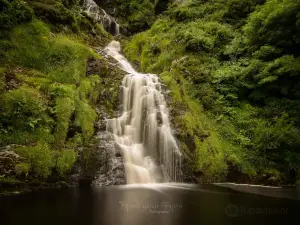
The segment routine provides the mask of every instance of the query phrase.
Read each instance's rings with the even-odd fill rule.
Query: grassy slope
[[[16,0],[12,1],[0,0],[1,9],[0,16],[1,21],[0,48],[0,147],[14,144],[18,146],[15,151],[25,158],[16,166],[14,175],[23,176],[28,174],[45,178],[53,173],[57,173],[61,176],[70,171],[76,159],[76,148],[88,144],[94,133],[94,123],[98,117],[94,107],[99,103],[101,84],[101,75],[106,75],[108,71],[104,60],[88,46],[104,46],[111,38],[93,19],[84,14],[80,13],[77,1],[31,1],[25,2]],[[93,57],[104,64],[102,74],[86,75],[87,61]]]
[[[161,16],[148,31],[136,35],[126,44],[125,53],[128,58],[143,71],[160,74],[162,80],[171,91],[172,98],[170,106],[177,135],[195,173],[200,174],[204,181],[224,180],[229,171],[247,175],[248,181],[273,184],[292,183],[299,177],[299,144],[299,96],[296,90],[299,83],[299,62],[298,53],[294,51],[299,42],[299,25],[296,18],[300,3],[282,2],[276,0],[262,1],[234,0],[228,1],[216,0],[204,1],[191,0],[178,2],[169,6],[169,10]],[[277,24],[276,28],[271,24]]]

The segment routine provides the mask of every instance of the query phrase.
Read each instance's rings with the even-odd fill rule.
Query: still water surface
[[[21,195],[0,197],[0,225],[7,225],[122,225],[186,225],[218,224],[222,225],[237,224],[265,225],[270,224],[297,224],[300,220],[300,195],[298,190],[273,189],[261,188],[259,192],[256,188],[244,188],[243,192],[230,188],[213,185],[158,184],[160,185],[132,185],[92,188],[79,188],[41,191]],[[246,192],[253,192],[254,189],[255,194]]]

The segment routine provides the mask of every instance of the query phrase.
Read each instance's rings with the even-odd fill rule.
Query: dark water
[[[274,195],[283,196],[290,196],[295,199],[280,198],[263,196],[255,194],[249,194],[222,187],[212,185],[196,186],[178,185],[174,186],[166,185],[160,185],[158,186],[121,186],[101,188],[79,189],[67,189],[44,191],[15,196],[0,197],[0,224],[3,225],[80,225],[117,225],[121,224],[128,225],[171,225],[233,224],[250,224],[254,225],[267,224],[279,224],[283,225],[292,224],[299,224],[292,221],[300,222],[300,204],[299,197],[297,190],[288,191],[284,190],[277,191]],[[267,193],[268,189],[263,191]]]

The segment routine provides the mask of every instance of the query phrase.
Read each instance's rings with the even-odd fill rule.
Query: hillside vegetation
[[[12,177],[20,178],[29,175],[44,179],[52,175],[63,176],[70,171],[76,159],[78,147],[87,145],[90,141],[94,134],[94,124],[98,116],[94,108],[99,101],[101,86],[101,75],[107,74],[107,67],[101,56],[95,53],[91,46],[104,46],[112,38],[93,19],[81,12],[77,1],[67,0],[58,1],[44,0],[36,1],[0,0],[0,129],[0,146],[14,151],[22,157],[15,166],[10,172]],[[103,69],[102,74],[86,74],[87,64],[89,59],[96,59],[103,62]],[[5,156],[0,159],[0,164],[6,166]],[[0,174],[0,179],[8,179],[7,174]],[[12,165],[8,161],[7,168]]]
[[[176,132],[195,174],[203,181],[230,180],[274,184],[295,183],[300,177],[300,135],[299,131],[300,119],[300,60],[299,56],[300,38],[300,2],[296,0],[227,0],[181,0],[170,3],[167,11],[161,14],[149,30],[135,35],[128,41],[123,41],[126,45],[125,54],[140,70],[158,74],[170,90],[172,99],[169,103]]]

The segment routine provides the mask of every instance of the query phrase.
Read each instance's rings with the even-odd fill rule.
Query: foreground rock
[[[100,131],[97,135],[91,148],[83,150],[81,154],[81,169],[79,181],[79,186],[102,186],[117,185],[126,184],[125,176],[125,172],[121,153],[119,149],[114,142],[112,137],[110,133],[105,131]]]
[[[14,174],[16,165],[20,163],[25,159],[23,158],[14,152],[10,150],[0,150],[0,176],[9,176]],[[8,148],[3,148],[6,149]]]
[[[99,142],[98,149],[98,156],[101,163],[101,167],[96,174],[96,178],[92,184],[98,186],[117,185],[126,184],[124,166],[122,156],[120,150],[113,140],[110,134],[106,132],[100,132],[98,135]]]

